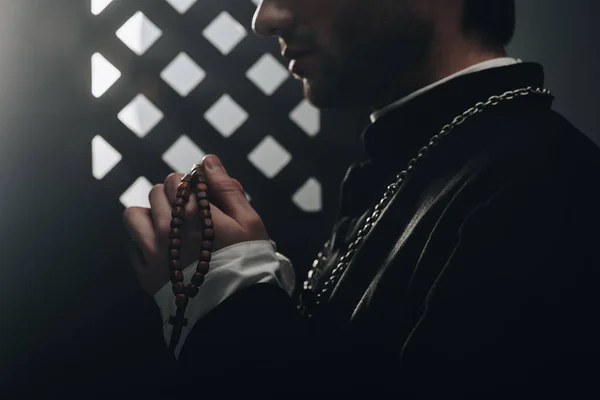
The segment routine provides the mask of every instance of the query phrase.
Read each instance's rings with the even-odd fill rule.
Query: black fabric
[[[305,392],[316,397],[323,393],[402,394],[406,399],[444,397],[455,398],[475,393],[489,397],[536,398],[545,394],[593,393],[600,339],[598,317],[600,294],[597,289],[600,261],[598,250],[600,150],[580,132],[551,109],[551,99],[527,96],[500,104],[473,117],[446,138],[415,168],[349,267],[324,308],[314,309],[314,319],[304,319],[281,290],[271,285],[257,285],[237,293],[198,322],[187,341],[178,366],[184,382],[197,380],[202,389],[224,394],[235,392],[250,395]],[[455,117],[476,103],[511,90],[543,84],[543,71],[540,65],[528,63],[478,72],[458,78],[437,87],[389,113],[367,128],[364,137],[370,160],[351,167],[343,185],[340,216],[319,267],[317,289],[322,284],[385,187],[428,140]]]

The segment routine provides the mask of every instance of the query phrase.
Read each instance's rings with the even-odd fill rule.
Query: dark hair
[[[464,14],[463,27],[468,34],[476,35],[483,45],[496,48],[500,47],[504,47],[510,43],[514,35],[516,23],[515,8],[515,0],[464,0]]]

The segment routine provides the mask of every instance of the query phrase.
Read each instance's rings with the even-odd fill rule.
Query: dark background
[[[171,170],[159,157],[183,130],[206,150],[220,155],[231,174],[241,180],[282,252],[291,258],[299,271],[299,280],[322,243],[335,215],[339,183],[349,163],[361,158],[360,135],[368,117],[353,110],[322,113],[322,131],[312,139],[300,133],[282,117],[302,99],[298,83],[288,79],[270,99],[243,80],[243,73],[264,51],[279,57],[277,43],[249,35],[229,56],[223,58],[210,51],[200,32],[221,10],[227,10],[248,29],[255,5],[249,0],[198,1],[183,18],[163,1],[117,0],[98,17],[91,16],[88,0],[0,0],[0,322],[0,383],[28,377],[27,372],[44,370],[68,374],[86,365],[79,363],[101,353],[105,360],[121,360],[133,355],[121,353],[126,345],[116,338],[122,325],[127,339],[141,332],[154,311],[149,301],[135,317],[126,317],[126,305],[144,301],[127,262],[124,245],[128,239],[121,223],[122,205],[117,198],[137,176],[146,176],[153,184],[160,183]],[[518,0],[518,33],[510,51],[512,56],[545,64],[549,87],[557,97],[556,108],[600,144],[599,83],[595,73],[600,67],[600,51],[596,42],[599,5],[594,0]],[[197,88],[185,102],[158,78],[158,74],[181,49],[196,57],[214,57],[201,65],[220,75]],[[216,100],[219,83],[241,98],[252,115],[248,124],[226,141],[200,120],[206,108]],[[139,8],[163,29],[163,36],[143,57],[136,57],[116,39],[113,32]],[[116,120],[116,113],[138,92],[146,93],[165,113],[165,119],[142,141]],[[246,162],[245,154],[268,132],[293,153],[293,160],[272,182],[263,178]],[[99,50],[123,72],[122,79],[99,100],[90,94],[90,56]],[[91,175],[91,139],[98,133],[119,147],[124,159],[100,182]],[[323,212],[306,213],[293,206],[288,198],[307,176],[317,176],[323,187]]]

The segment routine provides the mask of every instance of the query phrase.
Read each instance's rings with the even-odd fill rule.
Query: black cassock
[[[198,396],[204,393],[260,395],[276,391],[285,396],[300,392],[317,396],[322,393],[370,393],[377,398],[389,393],[403,394],[405,398],[459,398],[466,393],[502,394],[506,398],[536,397],[546,393],[587,391],[594,388],[598,360],[600,292],[596,287],[600,273],[600,152],[596,145],[552,109],[550,97],[524,96],[496,105],[469,119],[446,137],[415,167],[323,306],[311,309],[312,319],[300,314],[295,303],[278,287],[267,284],[254,285],[230,297],[196,324],[184,345],[178,365],[177,385],[187,386]],[[438,86],[385,115],[365,130],[364,138],[370,161],[351,167],[343,183],[340,216],[318,266],[316,288],[323,284],[388,184],[441,128],[474,104],[510,90],[544,85],[542,66],[526,63],[464,75]]]

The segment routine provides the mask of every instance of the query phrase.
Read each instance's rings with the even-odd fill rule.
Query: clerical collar
[[[500,57],[476,64],[457,72],[449,76],[431,84],[420,89],[388,105],[383,108],[372,113],[370,117],[371,122],[375,122],[380,117],[388,113],[388,112],[405,104],[414,98],[436,87],[457,77],[487,69],[507,66],[517,64],[522,62],[522,60],[509,57]]]
[[[445,125],[457,116],[478,102],[485,101],[492,95],[498,95],[508,91],[530,86],[535,87],[544,85],[544,74],[542,66],[536,63],[522,62],[514,62],[502,67],[477,68],[469,72],[461,71],[460,75],[449,78],[443,82],[438,82],[430,88],[425,88],[419,93],[403,103],[401,107],[397,104],[389,106],[386,111],[378,114],[375,121],[366,128],[363,134],[363,140],[369,160],[377,164],[406,163],[408,159],[412,158],[425,143]]]

